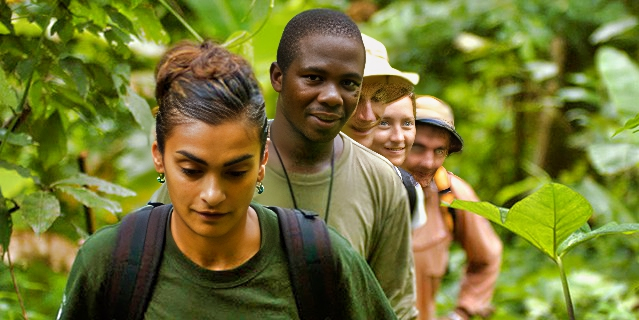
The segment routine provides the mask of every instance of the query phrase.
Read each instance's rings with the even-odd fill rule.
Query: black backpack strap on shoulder
[[[108,292],[110,319],[142,319],[150,299],[152,290],[160,265],[165,238],[165,234],[168,218],[172,205],[164,205],[157,203],[150,204],[124,217],[119,228],[117,244],[113,253],[111,278],[107,288]]]
[[[408,172],[402,168],[398,167],[398,169],[401,175],[402,182],[405,187],[408,194],[409,201],[410,205],[411,218],[414,216],[417,199],[417,193],[415,187],[415,181],[412,175]]]
[[[277,213],[280,227],[281,236],[285,246],[289,262],[289,272],[299,314],[302,320],[327,319],[338,319],[340,308],[336,299],[338,284],[335,263],[327,227],[324,221],[315,213],[294,209],[275,207],[267,207]]]

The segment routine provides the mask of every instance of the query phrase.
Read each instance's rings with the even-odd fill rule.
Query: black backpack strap
[[[410,206],[411,218],[414,216],[417,198],[417,193],[415,187],[416,182],[411,174],[402,168],[398,167],[398,169],[401,175],[402,182],[405,187],[408,194],[409,202]]]
[[[289,262],[289,272],[299,314],[302,320],[327,319],[338,319],[340,308],[336,299],[338,286],[335,262],[327,227],[325,223],[317,214],[306,211],[271,206],[267,207],[277,213],[280,227],[281,236],[286,249]]]
[[[107,286],[110,311],[111,315],[108,319],[142,319],[151,296],[151,292],[158,272],[165,240],[165,235],[168,217],[173,205],[162,205],[158,203],[150,203],[150,204],[124,217],[119,228],[117,244],[113,253],[111,278]]]

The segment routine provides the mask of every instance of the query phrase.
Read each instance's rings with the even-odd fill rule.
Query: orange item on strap
[[[454,228],[454,220],[452,215],[447,206],[441,205],[441,202],[452,203],[454,199],[454,195],[451,189],[451,184],[449,176],[447,171],[442,165],[436,172],[434,176],[434,180],[439,192],[440,206],[440,210],[447,226],[450,232],[453,232]]]

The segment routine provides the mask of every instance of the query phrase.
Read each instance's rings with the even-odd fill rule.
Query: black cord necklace
[[[331,201],[332,191],[334,172],[334,165],[335,151],[334,145],[332,145],[331,160],[331,171],[326,209],[324,220],[327,225],[328,223],[329,209]],[[293,203],[294,207],[299,210],[293,191],[292,185],[289,178],[288,174],[284,165],[281,157],[272,137],[271,138],[271,143],[277,155],[285,176],[288,184],[289,190]]]

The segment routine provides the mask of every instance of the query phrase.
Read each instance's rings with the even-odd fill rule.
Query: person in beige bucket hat
[[[400,167],[404,161],[412,145],[415,135],[415,105],[413,87],[419,80],[419,74],[401,71],[392,67],[389,62],[386,47],[379,41],[362,33],[366,54],[366,61],[360,97],[355,111],[353,115],[342,129],[349,137],[386,158],[394,165],[406,188],[411,207],[411,216],[413,229],[426,223],[426,214],[423,204],[423,194],[421,188],[409,173]]]
[[[455,199],[471,201],[480,201],[471,186],[459,177],[445,170],[443,164],[449,154],[461,151],[464,141],[456,130],[452,110],[444,101],[432,96],[416,96],[416,134],[413,146],[403,165],[415,178],[423,188],[428,219],[426,225],[413,230],[413,250],[415,265],[417,292],[417,306],[420,320],[435,319],[436,294],[448,267],[449,250],[453,240],[458,241],[466,254],[466,265],[463,272],[458,298],[455,310],[441,319],[469,319],[474,316],[487,317],[492,313],[491,301],[499,271],[501,262],[502,244],[488,220],[470,212],[450,209],[440,205],[440,201],[451,202]]]
[[[386,47],[379,41],[362,33],[362,37],[366,52],[366,62],[364,72],[364,79],[362,83],[360,97],[355,111],[342,130],[347,135],[363,145],[369,145],[372,139],[372,129],[376,126],[379,119],[379,114],[374,113],[372,103],[378,103],[387,104],[409,95],[413,90],[413,86],[417,84],[420,76],[416,73],[404,72],[392,67],[389,62]]]

